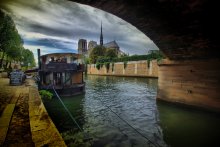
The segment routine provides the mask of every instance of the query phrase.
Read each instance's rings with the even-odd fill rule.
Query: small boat
[[[83,79],[84,65],[83,66],[82,61],[80,58],[80,54],[70,53],[56,53],[48,54],[40,56],[40,49],[38,49],[38,62],[39,68],[38,72],[39,76],[39,89],[51,90],[55,89],[59,95],[64,96],[70,96],[80,94],[85,92],[85,83]]]

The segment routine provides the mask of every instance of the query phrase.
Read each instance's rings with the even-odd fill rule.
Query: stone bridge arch
[[[217,20],[219,17],[218,7],[217,2],[206,0],[72,0],[72,1],[98,8],[108,12],[117,16],[132,24],[144,33],[155,42],[155,43],[165,55],[168,59],[159,64],[159,68],[158,93],[157,98],[162,100],[186,104],[220,112],[220,96],[218,90],[220,90],[220,55],[218,51],[219,47],[218,38],[220,24]]]

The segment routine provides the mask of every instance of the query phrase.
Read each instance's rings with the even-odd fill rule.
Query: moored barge
[[[38,49],[38,58],[39,70],[38,69],[39,76],[39,89],[53,90],[53,88],[56,90],[59,95],[65,96],[69,96],[84,93],[85,91],[85,83],[83,79],[84,66],[81,61],[80,56],[79,54],[71,53],[56,53],[48,54],[40,56],[40,49]]]

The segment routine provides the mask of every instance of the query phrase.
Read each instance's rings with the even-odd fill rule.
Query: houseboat
[[[56,53],[48,54],[40,56],[40,49],[38,49],[38,57],[39,71],[38,69],[39,77],[39,89],[53,90],[53,88],[56,90],[59,95],[64,96],[69,96],[84,93],[85,91],[85,83],[83,79],[84,65],[83,65],[79,54],[71,53]]]

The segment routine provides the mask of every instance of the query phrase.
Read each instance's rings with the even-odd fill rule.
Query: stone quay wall
[[[220,85],[220,59],[216,60],[193,60],[177,61],[163,60],[159,65],[158,91],[157,95],[157,99],[166,101],[170,102],[179,103],[202,108],[209,110],[220,112],[220,99],[219,95]]]
[[[99,70],[97,69],[95,64],[91,64],[87,65],[87,74],[92,75],[99,75],[118,76],[123,76],[142,77],[151,77],[158,78],[158,67],[157,60],[153,60],[148,63],[148,61],[147,60],[144,60],[140,61],[130,61],[125,65],[124,66],[124,62],[118,62],[113,64],[111,63],[108,71],[104,64]]]

